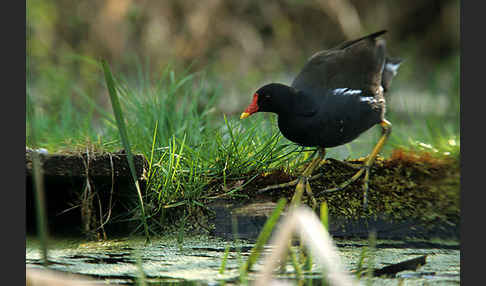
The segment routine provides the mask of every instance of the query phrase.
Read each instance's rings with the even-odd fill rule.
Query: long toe
[[[321,192],[328,193],[329,193],[343,190],[352,183],[356,181],[368,168],[369,167],[364,166],[360,168],[360,169],[357,173],[347,180],[336,187],[327,189]]]
[[[271,190],[280,189],[288,187],[292,187],[298,184],[299,179],[298,179],[285,183],[268,186],[264,188],[258,190],[258,193],[261,193],[266,192]]]
[[[297,206],[300,205],[303,193],[305,189],[305,185],[308,184],[308,180],[305,177],[301,176],[300,178],[299,176],[297,183],[293,197],[291,201],[291,205],[293,206]]]
[[[309,182],[307,179],[305,186],[306,194],[307,194],[309,198],[308,198],[311,202],[311,206],[313,210],[315,210],[317,206],[317,202],[312,192],[312,190],[310,186]]]
[[[347,166],[356,170],[358,170],[364,168],[366,163],[366,159],[362,161],[360,160],[357,162],[353,162],[353,163],[346,161],[342,161],[343,164]]]

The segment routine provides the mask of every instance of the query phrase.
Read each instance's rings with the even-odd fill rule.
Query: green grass
[[[131,150],[130,141],[128,138],[127,131],[122,111],[120,105],[115,87],[114,80],[110,69],[106,61],[103,59],[102,64],[103,68],[107,87],[109,91],[111,103],[112,103],[113,112],[115,116],[118,128],[122,143],[127,154],[127,158],[133,181],[137,191],[139,202],[139,207],[141,215],[141,221],[144,227],[144,230],[147,242],[150,240],[149,230],[146,218],[145,209],[142,194],[133,159],[133,155]]]
[[[245,196],[243,189],[258,174],[281,168],[289,172],[296,171],[295,167],[308,159],[309,152],[301,153],[302,149],[281,136],[278,130],[275,114],[259,114],[240,121],[237,115],[226,115],[219,111],[218,102],[224,92],[215,80],[203,72],[194,73],[168,66],[163,70],[150,76],[141,67],[136,80],[114,73],[114,88],[117,92],[126,127],[128,140],[134,153],[143,153],[151,164],[146,176],[148,190],[143,198],[152,230],[156,230],[166,209],[182,206],[187,209],[203,206],[203,201],[216,196],[236,197]],[[26,127],[27,145],[32,143],[30,128],[35,129],[37,146],[46,148],[51,152],[85,150],[87,146],[98,151],[114,151],[123,148],[115,118],[108,105],[101,102],[109,102],[108,92],[103,81],[103,71],[98,65],[99,78],[92,76],[102,88],[105,99],[97,99],[81,87],[71,84],[68,77],[56,74],[54,70],[47,71],[51,76],[44,76],[41,86],[54,87],[52,97],[48,96],[49,89],[27,89],[27,108],[35,108],[35,118],[27,117]],[[412,113],[403,115],[389,110],[386,117],[393,123],[393,131],[383,153],[388,154],[395,147],[436,150],[436,154],[459,156],[459,76],[444,88],[452,99],[448,111],[449,117],[446,122],[441,116],[432,114],[419,117]],[[338,159],[353,158],[369,154],[379,135],[378,126],[346,146],[330,149],[327,156]],[[433,94],[439,87],[438,80],[428,85],[427,92]],[[453,61],[443,69],[457,67],[458,61]]]

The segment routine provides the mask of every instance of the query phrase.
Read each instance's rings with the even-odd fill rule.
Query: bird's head
[[[277,113],[282,108],[279,106],[287,101],[280,100],[287,95],[296,92],[293,88],[282,84],[275,83],[271,83],[264,86],[260,88],[254,93],[252,101],[250,104],[241,115],[239,119],[243,119],[257,112],[273,112]]]

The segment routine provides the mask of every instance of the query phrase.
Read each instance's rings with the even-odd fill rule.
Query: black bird
[[[377,124],[382,127],[382,135],[358,172],[338,187],[326,190],[328,192],[340,190],[356,180],[364,173],[363,187],[364,193],[364,208],[367,204],[367,193],[370,168],[391,132],[391,123],[384,118],[386,106],[384,94],[389,88],[392,79],[396,74],[402,60],[388,58],[385,54],[385,40],[377,38],[387,32],[383,30],[355,40],[347,41],[331,49],[318,52],[310,57],[302,70],[289,86],[277,83],[270,83],[260,88],[254,93],[252,102],[241,115],[241,120],[257,112],[272,112],[278,114],[278,126],[284,137],[302,146],[318,147],[320,151],[318,155],[295,182],[276,186],[279,187],[297,184],[294,200],[299,200],[304,189],[313,198],[308,180],[315,168],[325,158],[325,149],[345,144],[355,139],[361,134]]]

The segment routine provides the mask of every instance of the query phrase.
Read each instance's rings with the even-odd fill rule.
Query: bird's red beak
[[[258,99],[258,95],[256,92],[253,96],[253,99],[251,103],[242,114],[241,113],[240,119],[243,119],[258,111],[258,107],[259,108],[257,103]]]

